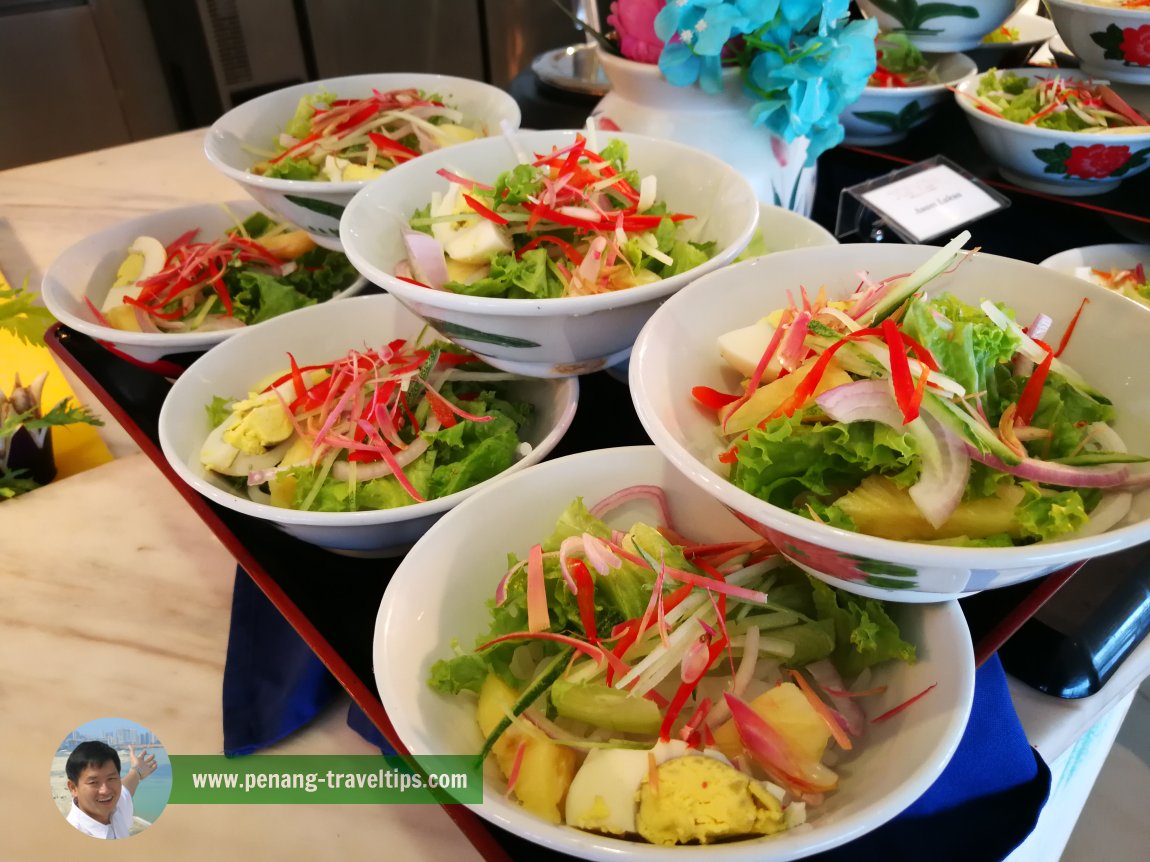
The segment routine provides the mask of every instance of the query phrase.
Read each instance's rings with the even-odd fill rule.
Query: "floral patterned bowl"
[[[959,2],[935,2],[927,0],[859,0],[859,5],[865,16],[877,18],[881,32],[903,31],[918,49],[925,52],[945,52],[964,51],[979,45],[983,36],[999,27],[1015,10],[1016,0],[963,0]]]
[[[1150,540],[1150,492],[1138,494],[1126,519],[1105,532],[1086,536],[1089,527],[1057,540],[1016,547],[957,547],[886,539],[836,528],[767,503],[733,484],[716,457],[725,447],[715,430],[714,413],[700,408],[692,396],[692,387],[705,386],[731,392],[737,377],[720,359],[717,337],[748,325],[784,305],[803,285],[812,292],[825,288],[828,298],[841,298],[856,290],[861,270],[876,278],[911,272],[938,250],[930,246],[846,244],[836,246],[786,251],[731,266],[702,278],[670,298],[652,317],[638,337],[630,362],[630,390],[641,422],[662,454],[702,491],[719,500],[813,575],[856,594],[905,602],[937,601],[1027,581],[1087,558],[1115,552]],[[969,304],[988,299],[1013,307],[1019,320],[1031,321],[1041,311],[1062,326],[1073,317],[1084,296],[1090,300],[1062,357],[1067,363],[1113,399],[1118,414],[1114,426],[1132,452],[1150,453],[1150,400],[1143,395],[1150,387],[1150,315],[1130,312],[1130,302],[1111,290],[1032,264],[981,253],[931,282],[932,295],[947,291]]]
[[[1063,131],[1030,126],[996,117],[980,109],[972,97],[977,91],[980,78],[970,77],[956,87],[956,98],[960,107],[964,110],[981,145],[996,163],[999,171],[1006,179],[1022,187],[1062,196],[1085,196],[1112,191],[1127,177],[1136,175],[1150,167],[1150,125],[1139,131],[1114,130],[1099,133]],[[1031,68],[1000,70],[1005,74],[1025,77],[1034,82],[1055,72]],[[1088,80],[1091,76],[1076,70],[1059,69],[1056,73],[1066,79]]]
[[[1125,83],[1150,84],[1150,7],[1143,6],[1139,8],[1124,6],[1122,0],[1097,0],[1093,3],[1082,0],[1045,0],[1058,34],[1077,58],[1083,70],[1097,77]]]
[[[444,190],[448,183],[438,172],[442,169],[490,183],[520,162],[515,146],[525,153],[547,153],[572,146],[580,130],[519,131],[513,141],[505,138],[478,140],[428,154],[385,173],[353,198],[341,223],[341,241],[352,264],[373,283],[383,287],[409,309],[444,334],[502,370],[534,377],[564,377],[599,371],[623,361],[629,355],[636,335],[654,310],[673,293],[700,276],[731,262],[751,241],[759,216],[759,203],[748,180],[721,159],[674,141],[623,132],[599,132],[599,147],[616,138],[627,145],[627,165],[643,176],[656,176],[656,199],[666,202],[670,210],[691,214],[688,238],[715,242],[714,256],[693,268],[660,280],[606,293],[548,298],[514,298],[466,295],[419,285],[396,275],[398,265],[408,257],[401,231],[416,210],[428,206],[433,192]]]
[[[889,87],[867,86],[858,100],[844,111],[841,117],[846,136],[844,142],[851,145],[878,146],[894,143],[904,139],[912,129],[927,121],[948,97],[948,88],[976,71],[976,63],[962,52],[942,55],[926,55],[927,62],[935,66],[939,82],[909,87]]]

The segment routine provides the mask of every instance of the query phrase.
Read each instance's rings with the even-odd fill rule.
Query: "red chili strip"
[[[1059,358],[1067,346],[1083,311],[1090,299],[1084,297],[1080,303],[1079,307],[1062,337],[1056,350],[1053,355]]]
[[[692,681],[681,683],[666,711],[660,730],[660,740],[666,742],[670,740],[670,731],[688,699],[698,686],[705,674],[705,670]],[[709,645],[706,668],[710,668],[728,643],[724,637]]]
[[[697,386],[692,388],[692,395],[700,404],[711,409],[717,410],[739,400],[743,396],[724,393],[720,392],[710,387],[704,386]]]
[[[888,318],[881,323],[883,334],[888,346],[891,369],[891,378],[897,403],[904,417],[904,424],[913,421],[919,415],[919,407],[915,400],[915,385],[909,369],[909,364],[900,332],[892,319]]]
[[[585,563],[579,559],[574,559],[569,562],[569,568],[577,588],[576,597],[581,620],[585,635],[589,641],[593,642],[597,640],[594,591],[594,581]]]
[[[542,234],[534,237],[516,252],[517,258],[521,258],[523,254],[537,247],[544,242],[549,242],[559,247],[570,261],[577,266],[582,263],[583,257],[580,252],[564,239],[551,234]]]
[[[486,219],[500,225],[505,225],[510,224],[508,220],[483,204],[471,195],[464,193],[463,198],[473,210]]]
[[[876,717],[871,719],[871,723],[879,723],[887,720],[900,713],[923,697],[936,687],[938,683],[933,683],[925,689],[901,704]]]
[[[1030,375],[1019,398],[1015,419],[1015,425],[1029,425],[1039,404],[1043,388],[1054,358],[1056,354],[1049,345],[1042,341],[1035,339],[1036,343],[1047,351],[1046,356]]]
[[[403,155],[410,159],[418,157],[420,153],[380,133],[370,132],[368,135],[369,140],[376,145],[378,149],[385,152]]]

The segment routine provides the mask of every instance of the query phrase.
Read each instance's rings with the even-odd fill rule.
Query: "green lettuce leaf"
[[[841,674],[848,679],[855,676],[865,668],[889,660],[898,660],[912,663],[917,659],[915,646],[902,640],[897,624],[888,615],[882,602],[853,595],[834,588],[816,579],[810,578],[814,603],[819,618],[833,622],[835,633],[835,646],[831,659]]]
[[[761,429],[752,429],[739,445],[731,479],[737,486],[761,499],[789,510],[804,512],[808,498],[832,500],[858,485],[865,476],[878,471],[903,484],[909,484],[917,474],[916,449],[912,438],[887,426],[870,422],[803,425],[801,412],[791,417],[780,417],[769,422]]]

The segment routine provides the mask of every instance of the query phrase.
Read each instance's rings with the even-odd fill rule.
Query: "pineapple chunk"
[[[745,377],[752,376],[775,331],[775,326],[763,319],[751,325],[722,334],[718,339],[719,351],[724,360]]]
[[[804,378],[812,365],[817,361],[817,357],[813,357],[793,372],[757,389],[750,399],[735,409],[733,405],[719,410],[719,419],[728,435],[738,434],[753,427],[770,415],[791,396]],[[808,402],[829,389],[851,382],[851,378],[841,366],[831,359]]]
[[[576,770],[576,756],[573,750],[556,744],[532,724],[522,719],[516,719],[494,745],[492,752],[504,777],[510,776],[520,745],[525,747],[513,792],[525,809],[553,823],[561,823],[562,805]],[[480,690],[476,716],[481,730],[486,737],[508,715],[519,695],[495,675],[489,673]]]
[[[142,331],[136,316],[133,306],[123,304],[107,310],[104,315],[110,326],[119,330],[128,331]]]
[[[297,230],[259,239],[257,242],[282,261],[289,261],[297,258],[317,247],[309,234],[302,230]]]
[[[825,751],[830,736],[830,732],[821,716],[816,712],[800,689],[794,683],[786,682],[778,685],[751,701],[750,707],[790,744],[794,751],[813,761],[820,761]],[[714,731],[715,744],[731,760],[742,752],[742,745],[733,720],[729,720]]]
[[[926,541],[964,537],[975,539],[1005,533],[1017,538],[1019,532],[1014,511],[1024,496],[1024,491],[1017,485],[1000,486],[997,496],[962,502],[947,521],[936,529],[921,514],[906,489],[899,487],[884,477],[870,476],[855,489],[836,500],[834,504],[850,517],[861,533],[902,541]]]

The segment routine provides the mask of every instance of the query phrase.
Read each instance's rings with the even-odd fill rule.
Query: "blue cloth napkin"
[[[1028,742],[1012,703],[1001,663],[996,653],[978,669],[971,715],[954,757],[933,785],[905,811],[889,823],[843,847],[810,857],[811,862],[862,862],[869,859],[885,862],[1000,862],[1030,834],[1049,795],[1051,777],[1049,769]]]
[[[1037,752],[1031,748],[1013,707],[1001,662],[995,654],[978,670],[971,716],[954,757],[934,784],[905,811],[889,823],[837,849],[810,857],[811,862],[922,862],[1000,862],[1032,831],[1050,791],[1050,771]],[[231,634],[224,677],[224,749],[228,755],[248,754],[279,740],[311,721],[338,696],[340,685],[248,576],[239,568],[234,592]],[[352,702],[348,712],[347,724],[386,755],[395,752],[363,712]]]
[[[242,568],[237,567],[233,596],[230,633],[223,679],[223,721],[224,753],[229,756],[246,755],[279,741],[308,723],[335,700],[342,689],[335,678]]]

